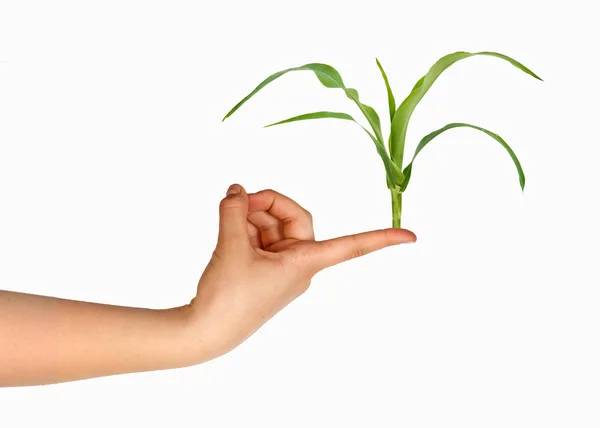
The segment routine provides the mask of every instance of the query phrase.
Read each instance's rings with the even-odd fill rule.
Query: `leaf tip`
[[[538,80],[543,82],[544,80],[534,72],[530,69],[526,67],[522,66],[524,67],[522,68],[525,72],[533,77]]]
[[[533,71],[529,70],[530,72],[529,74],[533,77],[537,79],[538,80],[543,82],[544,80],[539,76],[535,73]]]

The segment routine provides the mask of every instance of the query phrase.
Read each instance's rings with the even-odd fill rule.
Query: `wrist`
[[[174,336],[176,343],[175,345],[179,351],[179,357],[178,365],[182,367],[196,365],[207,361],[221,355],[218,344],[213,340],[204,327],[197,309],[191,303],[183,306],[172,308],[166,310],[175,320]]]

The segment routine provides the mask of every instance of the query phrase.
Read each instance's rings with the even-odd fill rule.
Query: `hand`
[[[198,284],[197,295],[187,308],[196,339],[204,351],[204,359],[214,358],[227,352],[240,344],[275,314],[308,289],[312,277],[320,270],[392,245],[417,241],[415,235],[411,231],[400,229],[387,229],[374,231],[322,241],[315,241],[311,214],[291,199],[272,190],[265,190],[248,195],[241,186],[233,184],[220,204],[220,220],[218,242],[212,257]],[[206,349],[210,349],[210,355],[206,355]]]
[[[197,295],[188,306],[165,309],[148,309],[83,302],[0,290],[0,386],[35,385],[126,373],[181,367],[197,364],[224,354],[242,342],[275,314],[307,289],[313,276],[324,268],[394,244],[416,241],[415,235],[408,230],[389,229],[370,232],[319,242],[315,241],[311,215],[292,200],[271,190],[248,195],[240,186],[233,185],[220,205],[220,221],[218,242],[212,258],[199,281]]]

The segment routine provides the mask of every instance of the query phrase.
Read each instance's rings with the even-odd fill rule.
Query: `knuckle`
[[[303,209],[306,216],[312,223],[313,220],[313,216],[311,212],[309,210]]]
[[[274,190],[270,188],[268,188],[263,190],[262,190],[258,193],[261,193],[267,195],[274,195],[278,193]]]

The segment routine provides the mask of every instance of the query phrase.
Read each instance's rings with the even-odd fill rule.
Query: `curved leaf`
[[[319,111],[321,112],[310,113],[297,116],[274,123],[265,126],[265,128],[277,125],[298,121],[306,120],[327,118],[342,119],[347,120],[354,121],[353,117],[345,113],[334,112],[324,111]]]
[[[396,110],[396,106],[395,99],[393,93],[389,84],[388,78],[381,64],[377,58],[376,61],[377,65],[382,75],[386,88],[388,99],[388,103],[390,119],[390,123],[392,121]]]
[[[401,191],[405,190],[410,180],[413,163],[416,157],[429,142],[442,133],[450,129],[460,127],[467,127],[482,131],[494,139],[504,147],[509,154],[515,165],[519,176],[519,182],[522,190],[524,190],[525,182],[525,176],[520,163],[515,153],[505,141],[498,135],[481,127],[464,123],[451,123],[425,136],[418,145],[411,161],[404,170],[404,180],[401,186]]]
[[[405,143],[406,134],[409,121],[414,109],[436,80],[442,73],[445,70],[457,61],[474,56],[481,55],[496,57],[507,61],[514,66],[537,79],[542,80],[539,76],[519,62],[503,54],[492,52],[479,52],[475,53],[463,52],[455,52],[439,59],[430,69],[427,74],[420,79],[414,87],[412,91],[397,109],[392,122],[390,138],[390,151],[391,157],[398,165],[402,165]]]
[[[358,93],[355,89],[346,87],[339,72],[328,64],[312,63],[298,67],[290,68],[273,74],[267,78],[245,97],[232,108],[224,117],[223,121],[229,117],[258,92],[267,85],[278,78],[289,72],[306,70],[313,71],[321,83],[328,88],[339,88],[343,90],[348,98],[354,101],[368,121],[378,141],[383,144],[383,138],[379,116],[373,108],[360,102]]]
[[[324,111],[318,112],[304,114],[280,121],[266,126],[267,127],[299,121],[306,120],[329,118],[348,120],[356,123],[367,133],[375,145],[376,149],[384,164],[388,181],[388,187],[392,188],[396,186],[400,186],[403,180],[403,173],[391,160],[383,144],[367,129],[355,120],[352,116],[345,113]]]

